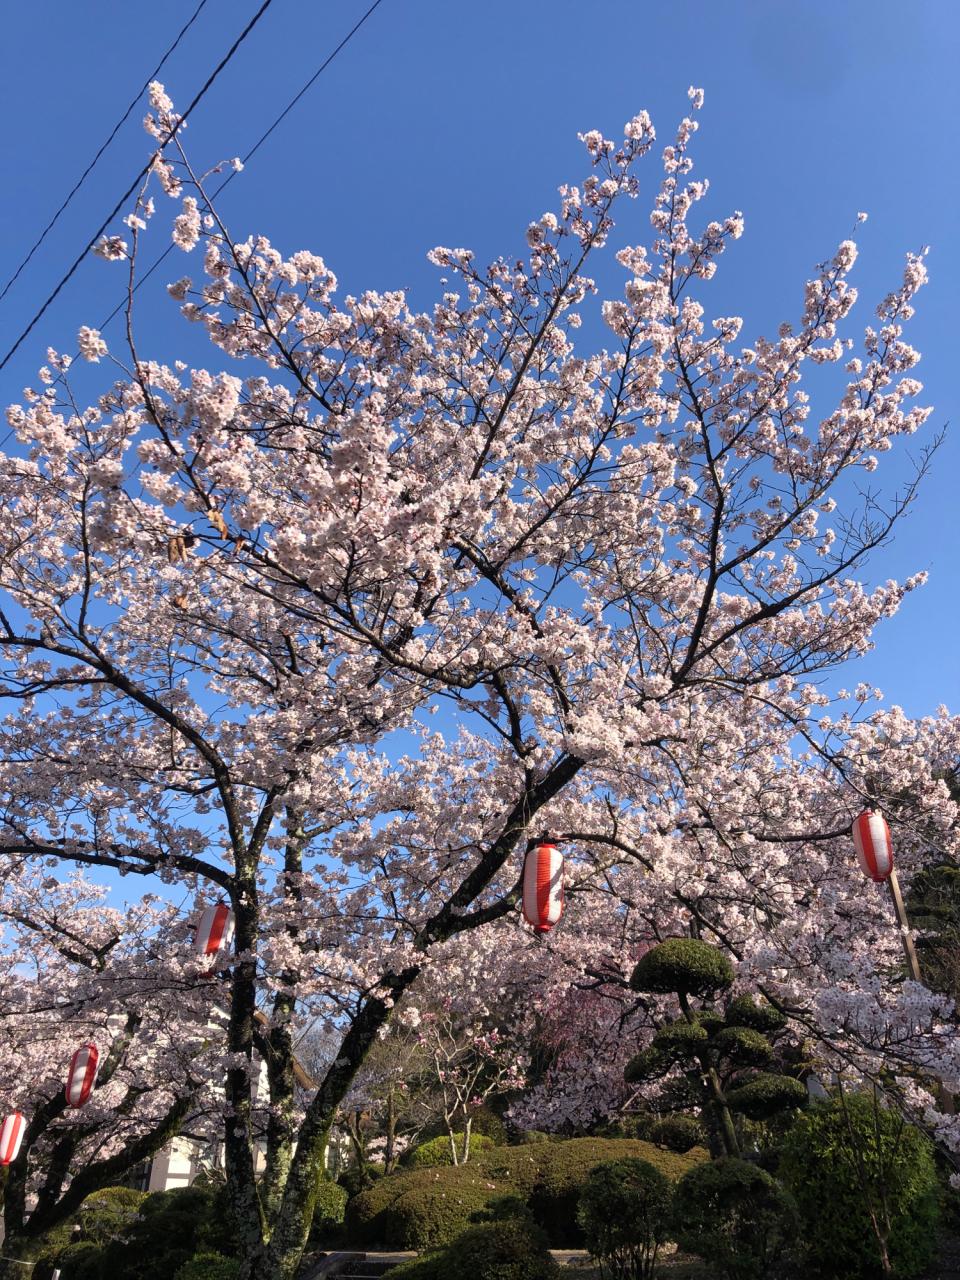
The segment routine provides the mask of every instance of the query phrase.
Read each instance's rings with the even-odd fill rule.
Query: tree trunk
[[[42,1244],[36,1240],[7,1236],[0,1243],[0,1280],[30,1280]]]
[[[714,1068],[710,1067],[707,1072],[707,1076],[715,1110],[720,1122],[721,1134],[727,1155],[737,1157],[741,1155],[740,1147],[731,1113],[722,1090],[717,1072]]]

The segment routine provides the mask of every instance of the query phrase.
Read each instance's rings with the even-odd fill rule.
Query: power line
[[[241,158],[241,163],[245,166],[326,69],[349,43],[383,0],[375,0],[372,4],[335,48],[325,59],[248,151]],[[169,244],[137,281],[134,288],[134,293],[146,282],[173,250],[174,244]],[[216,199],[225,188],[237,176],[238,170],[232,169],[210,196],[211,202]],[[125,298],[113,310],[99,326],[102,332],[127,304]]]
[[[4,368],[74,274],[90,250],[152,168],[155,160],[152,156],[122,196],[29,323],[0,362],[0,371]],[[160,142],[158,152],[162,152],[232,58],[236,51],[253,29],[274,0],[263,0],[262,4],[216,67],[172,129]]]
[[[155,68],[149,75],[111,131],[64,200],[44,228],[38,238],[0,291],[0,302],[4,299],[10,289],[22,273],[68,206],[132,112],[151,82],[155,79],[197,18],[208,0],[201,1],[187,22],[182,28]]]

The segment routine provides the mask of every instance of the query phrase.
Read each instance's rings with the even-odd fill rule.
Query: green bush
[[[678,1153],[685,1153],[705,1142],[706,1135],[701,1123],[693,1116],[679,1114],[662,1118],[651,1125],[649,1132],[650,1141]]]
[[[675,1237],[681,1248],[705,1259],[727,1280],[761,1280],[768,1276],[794,1242],[797,1234],[797,1210],[792,1198],[773,1178],[755,1165],[733,1158],[726,1157],[691,1169],[679,1182],[674,1195],[673,1226]]]
[[[198,1253],[210,1252],[231,1255],[235,1247],[225,1188],[208,1184],[195,1184],[191,1186],[150,1194],[143,1200],[138,1213],[121,1239],[110,1244],[104,1250],[104,1273],[106,1277],[122,1276],[126,1280],[167,1280]]]
[[[239,1269],[239,1261],[235,1258],[229,1258],[218,1252],[208,1251],[196,1254],[179,1268],[173,1280],[236,1280]]]
[[[731,1001],[726,1010],[726,1022],[728,1026],[739,1026],[748,1027],[765,1034],[771,1034],[783,1029],[787,1022],[786,1016],[767,1002],[757,1003],[749,994],[743,994]]]
[[[122,1237],[139,1214],[142,1204],[147,1198],[146,1193],[123,1187],[107,1187],[89,1195],[80,1206],[77,1219],[81,1229],[81,1239],[101,1245]]]
[[[658,1078],[663,1075],[671,1064],[670,1059],[655,1048],[651,1046],[632,1056],[627,1063],[624,1072],[624,1079],[626,1083],[641,1083]]]
[[[346,1191],[348,1198],[354,1196],[367,1189],[383,1175],[383,1167],[370,1162],[365,1162],[362,1168],[352,1167],[341,1171],[337,1179],[338,1184]]]
[[[869,1217],[869,1204],[881,1209],[881,1189],[890,1211],[888,1249],[896,1275],[907,1278],[920,1274],[933,1259],[938,1218],[937,1182],[932,1144],[918,1129],[904,1124],[898,1113],[877,1103],[871,1094],[853,1094],[817,1104],[799,1116],[787,1135],[781,1152],[780,1173],[795,1195],[806,1230],[810,1263],[825,1276],[851,1278],[873,1276],[880,1267],[880,1247]]]
[[[638,992],[667,994],[674,993],[704,997],[713,997],[733,984],[734,973],[730,962],[724,953],[712,945],[690,938],[672,938],[654,947],[643,956],[634,969],[630,982],[631,987]]]
[[[652,1049],[670,1060],[689,1061],[693,1059],[699,1049],[706,1045],[708,1038],[708,1032],[702,1025],[681,1019],[667,1024],[656,1031],[652,1041]]]
[[[532,1212],[524,1199],[515,1195],[506,1195],[490,1201],[484,1208],[471,1216],[471,1223],[512,1220],[525,1220],[533,1223]]]
[[[107,1273],[104,1268],[104,1250],[93,1242],[88,1241],[69,1244],[59,1251],[55,1257],[50,1260],[52,1267],[60,1269],[62,1280],[105,1280]]]
[[[789,1108],[797,1109],[806,1105],[809,1099],[807,1088],[802,1082],[787,1076],[767,1073],[760,1073],[745,1084],[727,1091],[726,1097],[729,1108],[754,1120],[763,1120]]]
[[[389,1273],[391,1280],[441,1280],[439,1267],[443,1256],[442,1252],[434,1251],[403,1262],[395,1267],[391,1267]]]
[[[421,1144],[404,1153],[401,1163],[405,1168],[430,1168],[453,1164],[449,1136],[444,1134]],[[481,1151],[490,1149],[495,1145],[492,1139],[481,1134],[472,1133],[470,1143],[469,1160],[473,1160]],[[456,1136],[458,1152],[462,1150],[463,1134],[459,1132]]]
[[[738,1067],[767,1065],[773,1056],[773,1047],[763,1034],[751,1028],[739,1026],[728,1026],[717,1031],[711,1042],[711,1047],[728,1060],[730,1064]]]
[[[314,1214],[314,1223],[321,1222],[334,1225],[343,1223],[348,1196],[346,1190],[336,1182],[325,1177],[319,1184]]]
[[[583,1238],[575,1220],[579,1190],[591,1169],[605,1161],[631,1156],[647,1159],[674,1181],[703,1157],[701,1152],[681,1156],[638,1140],[588,1138],[489,1149],[465,1166],[403,1171],[389,1176],[351,1200],[346,1209],[347,1234],[355,1245],[424,1250],[448,1243],[495,1200],[514,1195],[529,1206],[538,1224],[546,1230],[554,1247],[578,1246]]]
[[[325,1177],[319,1185],[309,1237],[308,1248],[313,1249],[328,1247],[339,1243],[342,1233],[348,1195],[344,1187]]]
[[[649,1162],[636,1158],[628,1158],[599,1165],[591,1171],[581,1188],[579,1199],[578,1219],[590,1254],[622,1280],[651,1280],[659,1247],[667,1238],[672,1189],[669,1179]]]
[[[467,1229],[440,1255],[436,1274],[437,1280],[509,1280],[558,1280],[560,1269],[549,1253],[546,1235],[529,1223],[514,1219],[479,1224]]]
[[[545,1132],[536,1130],[524,1130],[518,1135],[517,1143],[520,1145],[541,1143],[551,1141],[551,1136]]]

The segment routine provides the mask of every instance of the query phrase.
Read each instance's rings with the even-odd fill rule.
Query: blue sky
[[[705,87],[706,104],[695,149],[698,175],[712,180],[710,215],[743,209],[747,231],[723,264],[710,310],[745,316],[744,340],[798,314],[803,281],[866,210],[855,282],[869,307],[899,279],[903,253],[929,243],[931,277],[908,338],[925,353],[918,372],[936,409],[927,432],[955,420],[958,186],[955,123],[960,105],[956,70],[960,9],[952,0],[734,0],[723,6],[701,0],[658,5],[612,0],[453,4],[430,0],[384,0],[375,14],[225,194],[222,211],[234,235],[263,232],[285,251],[308,247],[324,256],[346,290],[407,287],[417,307],[431,304],[437,279],[424,254],[435,243],[470,246],[483,258],[522,251],[526,222],[552,206],[558,183],[581,178],[584,168],[576,131],[596,127],[611,134],[642,107],[650,111],[664,140],[685,109],[688,84]],[[6,9],[0,69],[8,121],[3,142],[6,198],[0,204],[0,274],[5,281],[198,0],[135,7],[116,0],[47,0]],[[954,490],[960,455],[955,432],[949,433],[916,509],[872,567],[875,579],[929,569],[931,583],[877,633],[877,650],[842,679],[874,682],[912,714],[930,713],[941,701],[960,710],[960,674],[951,643],[960,592]],[[201,165],[245,152],[370,3],[276,0],[192,118],[186,142]],[[0,306],[0,342],[7,347],[142,165],[147,153],[138,107],[40,253]],[[79,324],[98,325],[121,297],[120,271],[93,260],[84,265],[0,378],[0,402],[17,400],[51,344],[70,351]],[[161,77],[179,107],[188,102],[258,5],[252,0],[210,0]],[[190,268],[171,255],[140,302],[141,354],[170,359],[189,341],[188,359],[203,358],[161,286]],[[642,240],[658,167],[640,170],[644,191],[620,232],[625,240]],[[909,471],[909,450],[885,457],[878,478],[890,489]]]

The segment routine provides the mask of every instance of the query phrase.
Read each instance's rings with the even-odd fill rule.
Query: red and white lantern
[[[0,1133],[0,1166],[10,1165],[17,1158],[26,1126],[25,1116],[19,1112],[14,1112],[5,1117]]]
[[[522,911],[525,919],[539,934],[548,932],[560,921],[564,908],[563,885],[564,859],[556,845],[545,841],[539,841],[527,853],[523,872]]]
[[[99,1051],[95,1043],[88,1043],[77,1049],[71,1060],[65,1088],[66,1102],[69,1107],[76,1108],[82,1107],[89,1099],[97,1077],[99,1058]]]
[[[221,903],[205,909],[201,916],[195,939],[195,949],[198,956],[208,957],[228,948],[233,938],[235,922],[234,914],[225,904]]]
[[[855,820],[852,827],[852,835],[859,863],[863,873],[880,884],[889,878],[893,869],[893,851],[890,831],[881,811],[864,810]]]

